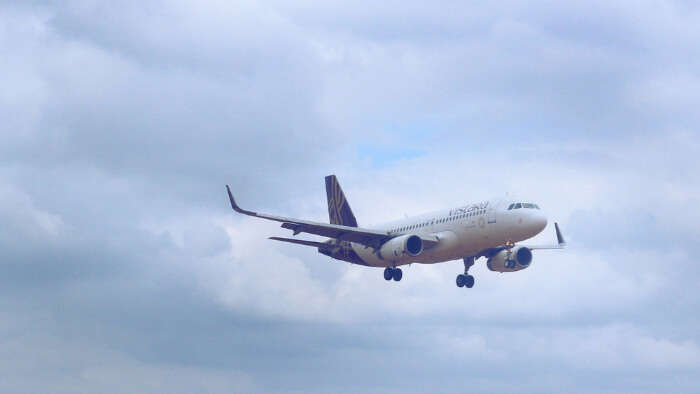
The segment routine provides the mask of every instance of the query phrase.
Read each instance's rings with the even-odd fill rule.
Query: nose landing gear
[[[459,274],[456,278],[456,285],[459,287],[473,288],[475,280],[473,276],[468,274],[468,271],[471,266],[474,265],[474,257],[467,257],[463,259],[464,263],[465,271],[464,269],[464,274]]]

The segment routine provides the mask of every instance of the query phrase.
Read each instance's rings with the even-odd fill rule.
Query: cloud
[[[66,2],[7,3],[0,7],[0,48],[6,56],[1,68],[0,116],[4,119],[0,152],[0,279],[3,297],[0,360],[9,377],[0,384],[8,392],[180,391],[233,392],[337,392],[504,391],[655,392],[672,387],[681,392],[695,391],[700,360],[696,292],[700,272],[693,260],[698,218],[696,79],[697,7],[681,2],[526,4],[509,2],[498,6],[409,2],[361,5],[355,3],[157,2],[138,4]],[[536,253],[532,267],[515,275],[490,273],[481,262],[473,268],[477,286],[468,292],[453,285],[462,262],[405,267],[402,283],[385,283],[379,270],[332,261],[308,248],[268,241],[268,235],[290,235],[275,224],[234,215],[228,208],[223,184],[230,183],[242,205],[256,210],[322,221],[327,219],[322,176],[336,172],[361,225],[372,225],[398,217],[511,193],[538,202],[562,227],[569,243],[568,250]],[[553,241],[551,225],[532,243]]]

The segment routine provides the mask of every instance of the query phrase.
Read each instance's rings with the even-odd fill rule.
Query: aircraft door
[[[497,223],[496,222],[496,208],[495,206],[491,206],[487,211],[487,219],[489,224]]]

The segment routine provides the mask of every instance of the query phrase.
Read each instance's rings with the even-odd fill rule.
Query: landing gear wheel
[[[456,282],[457,286],[460,287],[472,288],[474,285],[474,281],[475,281],[473,276],[468,274],[469,268],[474,265],[475,261],[475,257],[466,257],[463,259],[464,263],[464,274],[457,275]]]
[[[460,288],[465,286],[467,279],[466,275],[460,274],[456,277],[456,285]]]
[[[393,272],[393,280],[398,282],[399,281],[402,279],[402,271],[400,268],[396,268],[392,270]]]
[[[474,286],[475,280],[473,276],[471,275],[466,275],[465,280],[465,285],[467,288],[471,288]]]
[[[389,267],[386,267],[384,271],[384,279],[388,281],[392,279],[393,275],[393,269]]]

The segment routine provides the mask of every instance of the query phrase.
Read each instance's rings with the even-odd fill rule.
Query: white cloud
[[[298,386],[322,392],[415,391],[442,376],[445,391],[463,390],[466,378],[482,391],[554,391],[566,383],[585,391],[627,389],[631,369],[662,373],[652,382],[660,387],[698,371],[697,266],[693,261],[698,218],[696,78],[697,9],[687,4],[654,2],[470,5],[409,2],[363,5],[345,2],[295,4],[185,2],[120,5],[95,2],[2,6],[0,46],[8,56],[1,68],[0,114],[6,119],[0,163],[0,236],[5,257],[21,249],[26,268],[3,262],[3,293],[17,315],[15,332],[31,327],[56,330],[36,348],[36,337],[12,334],[4,343],[2,362],[19,377],[9,389],[85,391],[104,385],[132,392],[130,383],[158,391],[293,391]],[[246,208],[326,221],[322,176],[336,171],[362,226],[511,192],[536,201],[561,225],[570,246],[565,251],[537,252],[531,268],[513,275],[488,272],[482,261],[473,270],[478,282],[473,290],[458,289],[453,282],[462,262],[405,267],[402,283],[385,283],[379,270],[332,261],[309,248],[266,241],[268,235],[290,235],[275,224],[235,216],[227,208],[223,184],[230,182]],[[52,318],[35,321],[21,319],[29,308]],[[506,368],[515,363],[529,367],[530,378]],[[677,391],[692,391],[694,380],[688,377]],[[554,241],[550,227],[536,241]],[[590,384],[605,371],[605,385]],[[381,382],[369,379],[382,369]],[[191,366],[168,362],[187,359]]]
[[[235,370],[219,371],[186,365],[149,363],[134,359],[116,350],[105,348],[95,344],[87,344],[66,340],[58,341],[50,334],[32,330],[21,335],[15,335],[10,339],[6,338],[0,346],[0,364],[7,375],[0,383],[0,389],[6,392],[25,393],[43,391],[50,386],[50,391],[57,393],[121,393],[125,392],[140,393],[167,392],[171,393],[216,392],[248,393],[261,390],[249,375]]]

